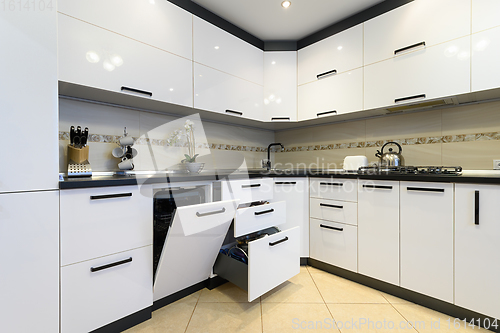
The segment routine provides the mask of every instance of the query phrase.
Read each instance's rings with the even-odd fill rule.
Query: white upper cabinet
[[[264,76],[263,71],[263,51],[252,45],[209,23],[197,17],[193,17],[193,59],[194,61],[257,84],[263,85]]]
[[[313,82],[324,76],[328,76],[328,73],[342,73],[363,66],[363,25],[360,24],[299,50],[298,53],[298,84],[301,85],[306,83]]]
[[[491,89],[500,87],[500,66],[497,64],[500,57],[500,27],[487,30],[472,35],[472,61],[471,68],[472,82],[471,86],[473,92],[476,91]]]
[[[420,49],[425,48],[458,38],[469,35],[471,27],[471,0],[417,0],[374,18],[364,23],[364,64],[367,65]]]
[[[263,120],[263,108],[262,104],[263,91],[263,87],[257,84],[239,78],[200,64],[194,63],[194,89],[195,93],[194,100],[194,107],[200,109],[212,111],[239,117],[257,120]]]
[[[166,102],[191,107],[193,106],[192,88],[192,62],[184,58],[141,43],[112,32],[64,15],[59,13],[59,80],[82,85]]]
[[[499,26],[500,24],[500,15],[497,13],[500,13],[500,1],[496,0],[472,0],[472,32],[473,34],[477,32]]]
[[[58,189],[58,116],[57,63],[57,16],[55,8],[33,11],[19,10],[17,6],[15,10],[0,10],[0,38],[3,52],[0,56],[0,88],[2,92],[0,96],[0,138],[2,142],[2,161],[0,165],[0,193],[22,191],[53,189]],[[33,148],[33,137],[36,137],[39,148]]]
[[[298,121],[311,119],[362,110],[363,108],[363,69],[359,68],[354,70],[318,80],[315,82],[299,86],[298,89]]]
[[[264,107],[265,121],[297,121],[297,52],[293,51],[287,51],[285,52],[264,52]]]
[[[371,109],[403,103],[420,101],[426,99],[433,99],[470,92],[470,35],[456,40],[430,47],[364,67],[364,109]]]
[[[165,0],[157,1],[139,0],[58,0],[58,11],[68,15],[147,44],[192,60],[192,15],[188,12]]]

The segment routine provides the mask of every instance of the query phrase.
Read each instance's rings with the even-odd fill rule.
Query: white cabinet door
[[[346,269],[357,273],[357,227],[345,224],[338,223],[314,219],[310,218],[310,257],[317,260]]]
[[[237,199],[242,204],[273,199],[273,182],[272,178],[255,178],[251,179],[245,179],[222,181],[222,201]]]
[[[200,109],[212,111],[239,117],[247,118],[257,120],[263,120],[263,108],[262,104],[263,90],[262,86],[206,66],[194,63],[194,89],[195,93],[194,100],[194,107]]]
[[[61,333],[83,333],[90,332],[134,313],[152,306],[153,302],[152,283],[153,268],[152,257],[152,245],[83,262],[61,268]]]
[[[358,185],[358,270],[360,274],[366,275],[392,284],[399,285],[399,182],[393,181],[383,181],[359,180]]]
[[[328,77],[298,87],[298,117],[299,121],[303,120],[314,119],[321,117],[363,110],[363,68],[358,69]]]
[[[326,178],[315,178],[310,180],[310,194],[311,198],[320,198],[344,201],[348,201],[357,202],[357,179]]]
[[[453,184],[447,183],[400,182],[400,266],[401,287],[409,289],[450,303],[453,303],[453,274]]]
[[[297,52],[293,51],[287,51],[285,52],[264,52],[264,105],[265,121],[297,121]]]
[[[346,30],[306,47],[298,50],[298,84],[300,85],[316,81],[319,76],[326,76],[328,72],[335,71],[341,73],[363,66],[363,25],[361,24]]]
[[[62,13],[117,33],[135,40],[184,57],[192,60],[192,14],[184,10],[168,1],[128,0],[58,0],[58,11]]]
[[[158,300],[203,281],[209,278],[213,265],[225,238],[230,225],[234,217],[239,200],[231,200],[181,207],[177,208],[162,251],[154,280],[154,301]]]
[[[425,48],[458,38],[470,35],[471,13],[471,0],[417,0],[374,18],[364,23],[364,65],[370,64],[392,58],[397,54],[403,54],[424,47],[421,43],[425,43]]]
[[[7,194],[0,194],[0,297],[0,320],[2,332],[59,332],[59,326],[59,235],[59,191],[54,191]]]
[[[313,218],[354,225],[357,225],[357,203],[353,202],[340,201],[316,198],[310,198],[310,217]]]
[[[364,67],[364,109],[371,109],[403,103],[435,99],[470,92],[470,35],[456,40],[430,47]]]
[[[500,11],[500,2],[497,0],[472,0],[472,32],[473,34],[477,32],[496,27],[500,25],[500,18],[498,14]]]
[[[216,69],[262,86],[264,77],[263,70],[263,51],[252,45],[209,23],[195,16],[193,19],[193,61]]]
[[[55,8],[38,11],[19,10],[17,2],[14,10],[8,10],[9,3],[5,2],[0,7],[0,36],[2,52],[0,56],[0,114],[0,140],[2,144],[2,156],[0,166],[0,193],[7,192],[58,189],[58,163],[59,159],[58,140],[58,98],[57,75],[57,17]],[[28,5],[32,10],[34,5],[31,1]],[[40,2],[35,2],[36,7]],[[37,144],[32,144],[35,139]]]
[[[500,87],[500,66],[498,66],[498,60],[500,57],[500,27],[480,32],[472,35],[472,45],[471,82],[472,92],[483,90],[491,89]]]
[[[153,202],[151,185],[142,187],[134,186],[127,186],[81,189],[65,190],[61,191],[60,205],[61,223],[61,267],[66,265],[153,244],[152,232],[153,224]]]
[[[109,31],[72,18],[59,13],[59,80],[116,92],[123,93],[185,106],[192,107],[192,61],[130,39]]]
[[[275,226],[282,226],[286,221],[287,214],[286,209],[287,205],[285,201],[281,201],[245,208],[241,208],[237,210],[234,220],[234,237],[239,237],[268,228]]]
[[[309,257],[309,185],[308,178],[274,178],[274,197],[273,202],[286,201],[286,223],[280,226],[281,229],[288,229],[299,226],[300,228],[300,256],[305,258]]]
[[[500,278],[500,269],[497,264],[500,260],[500,245],[498,241],[500,234],[500,224],[497,217],[500,216],[500,186],[467,184],[455,184],[455,305],[496,318],[500,318],[500,286],[498,282]]]

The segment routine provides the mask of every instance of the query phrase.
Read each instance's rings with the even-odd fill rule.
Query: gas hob
[[[462,174],[462,167],[458,166],[402,166],[388,167],[370,166],[368,167],[360,167],[358,170],[358,174],[386,174],[415,175],[444,175],[457,176]]]

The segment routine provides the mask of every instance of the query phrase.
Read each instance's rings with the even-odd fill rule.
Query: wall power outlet
[[[500,160],[493,160],[493,169],[496,170],[500,170]]]

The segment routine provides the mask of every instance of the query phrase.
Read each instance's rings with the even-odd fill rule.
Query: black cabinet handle
[[[226,113],[230,113],[235,114],[241,116],[243,115],[243,112],[241,112],[230,110],[225,110]]]
[[[325,186],[343,186],[343,183],[328,183],[320,182],[320,185]]]
[[[475,219],[474,221],[475,225],[479,225],[479,191],[476,190],[475,193],[475,205],[474,209]]]
[[[333,111],[329,111],[317,113],[317,117],[321,116],[322,115],[331,114],[331,113],[335,114],[338,112],[335,110],[331,110]]]
[[[396,54],[413,48],[420,46],[424,46],[426,45],[425,41],[421,41],[423,42],[418,43],[408,46],[395,50],[394,52],[395,56]]]
[[[201,213],[197,212],[196,215],[198,217],[203,217],[211,215],[220,214],[225,212],[226,210],[227,209],[223,208],[221,210],[210,212],[205,213]]]
[[[289,122],[290,118],[288,117],[274,117],[270,119],[272,120],[270,121],[281,120],[288,120]]]
[[[259,187],[262,185],[260,184],[251,184],[249,185],[242,185],[242,188],[252,188]]]
[[[334,230],[339,231],[343,231],[343,228],[332,227],[327,225],[321,224],[320,225],[321,229],[322,228]]]
[[[338,73],[337,72],[337,70],[335,69],[333,70],[331,70],[317,75],[317,79],[320,79],[322,77],[334,74]]]
[[[290,239],[287,237],[284,238],[278,241],[274,242],[270,242],[269,245],[270,246],[274,246],[287,241]]]
[[[275,185],[296,185],[296,182],[275,182]]]
[[[121,91],[125,91],[137,93],[146,95],[152,97],[152,92],[150,92],[133,88],[122,86],[121,89]]]
[[[376,185],[370,185],[364,184],[363,187],[365,188],[382,189],[390,189],[394,188],[392,186]]]
[[[121,193],[119,194],[112,194],[104,195],[90,196],[90,200],[97,200],[114,198],[129,197],[133,196],[132,195],[132,193]]]
[[[257,212],[254,212],[255,215],[261,215],[270,213],[274,212],[274,209],[269,209],[269,210]]]
[[[426,98],[426,94],[419,94],[421,95],[417,95],[406,97],[395,99],[395,103],[396,103],[404,101],[409,100],[420,98]]]
[[[129,258],[124,260],[101,266],[95,267],[91,267],[90,270],[91,272],[95,272],[99,271],[113,267],[127,263],[132,262],[132,257]]]
[[[328,207],[333,208],[343,209],[343,206],[338,205],[334,205],[328,204],[320,203],[320,206]]]
[[[435,188],[427,188],[411,187],[407,187],[407,191],[416,191],[433,192],[445,192],[445,189]]]

